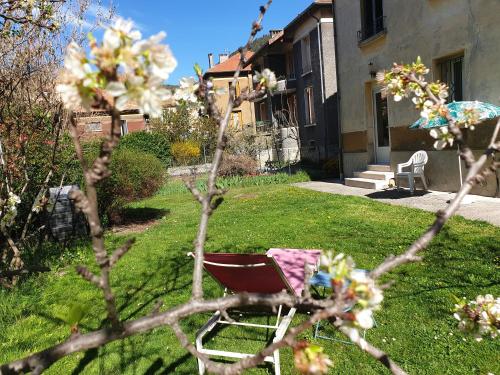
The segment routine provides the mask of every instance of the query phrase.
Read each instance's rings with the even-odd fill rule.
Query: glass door
[[[383,98],[380,91],[373,91],[374,125],[374,139],[376,162],[382,164],[388,164],[390,160],[390,145],[389,132],[388,111],[387,98]]]

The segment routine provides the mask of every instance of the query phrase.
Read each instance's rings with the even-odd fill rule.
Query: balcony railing
[[[263,120],[265,121],[257,121],[256,124],[256,128],[257,132],[262,133],[269,133],[272,129],[272,122],[267,120]]]
[[[287,76],[286,78],[280,77],[277,82],[277,85],[274,91],[275,94],[278,94],[286,92],[290,90],[295,90],[297,85],[295,77]]]
[[[382,16],[375,19],[375,23],[371,25],[365,25],[362,29],[358,31],[358,43],[360,43],[378,34],[386,31],[385,16]]]

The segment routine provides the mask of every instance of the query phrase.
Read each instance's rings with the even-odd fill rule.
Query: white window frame
[[[312,126],[316,125],[316,117],[314,105],[314,91],[312,86],[309,86],[304,89],[304,94],[305,122],[305,126]]]
[[[129,133],[128,127],[128,123],[127,120],[120,120],[120,128],[121,136],[123,136]]]

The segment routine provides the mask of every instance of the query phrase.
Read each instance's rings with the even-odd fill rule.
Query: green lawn
[[[500,374],[500,352],[498,342],[487,340],[477,343],[458,332],[450,311],[453,305],[452,295],[471,297],[486,293],[500,294],[500,229],[484,223],[455,218],[428,250],[423,263],[404,266],[389,276],[398,283],[386,292],[382,310],[375,315],[379,326],[367,333],[368,340],[384,350],[411,374]],[[391,206],[366,199],[325,194],[300,189],[285,185],[237,188],[231,190],[210,223],[207,251],[254,252],[264,253],[270,247],[335,249],[352,255],[360,267],[370,269],[389,254],[402,252],[433,220],[433,215],[419,210]],[[156,209],[165,216],[158,224],[137,236],[137,244],[123,259],[112,275],[122,319],[136,318],[148,313],[159,297],[166,303],[164,308],[184,302],[189,298],[192,262],[187,258],[196,231],[199,207],[187,193],[168,193],[168,189],[153,198],[134,205],[138,215]],[[69,335],[69,329],[59,318],[73,300],[91,306],[90,313],[82,322],[82,331],[100,328],[104,315],[103,303],[98,290],[75,274],[74,266],[77,262],[94,264],[88,246],[74,248],[59,262],[62,266],[48,274],[31,277],[13,291],[0,290],[0,363],[18,358],[56,343]],[[71,356],[55,364],[47,373],[53,374],[196,374],[196,362],[178,345],[169,328],[163,328],[92,351]],[[331,374],[380,374],[386,372],[380,364],[352,346],[328,341],[319,341],[336,364]],[[264,344],[263,338],[246,329],[226,329],[210,345],[241,350],[256,350]],[[185,321],[184,326],[192,336],[209,315],[200,315]],[[283,350],[283,374],[293,374],[291,350]],[[221,289],[207,277],[204,283],[208,296],[221,295]],[[117,246],[125,240],[125,236],[109,235],[107,241],[110,246]],[[272,373],[265,367],[247,372],[251,374]],[[292,324],[298,324],[305,316],[298,314]],[[303,335],[312,340],[312,331]]]

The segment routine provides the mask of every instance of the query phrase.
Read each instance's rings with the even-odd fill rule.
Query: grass
[[[455,217],[425,253],[424,263],[403,266],[389,276],[398,282],[385,293],[384,308],[375,315],[379,326],[367,333],[367,339],[384,350],[411,374],[475,374],[500,373],[499,345],[490,339],[478,343],[460,334],[450,311],[453,305],[452,295],[471,297],[486,293],[500,294],[499,272],[500,230],[496,227]],[[270,247],[337,249],[352,255],[360,267],[370,269],[389,254],[402,252],[432,221],[434,215],[418,210],[387,205],[366,199],[325,194],[278,184],[231,189],[210,223],[207,251],[255,252],[263,253]],[[192,262],[186,257],[196,232],[199,206],[186,192],[173,193],[166,188],[161,194],[133,205],[130,210],[158,209],[167,212],[157,225],[138,235],[136,245],[122,260],[112,275],[122,319],[138,318],[151,311],[157,299],[163,299],[166,309],[189,299]],[[61,319],[74,301],[87,306],[89,310],[81,325],[83,331],[99,328],[103,324],[104,308],[99,292],[75,274],[74,263],[93,264],[91,252],[87,246],[68,250],[72,255],[58,263],[62,265],[48,274],[31,277],[12,291],[0,290],[0,363],[15,359],[54,344],[68,337],[71,330]],[[181,348],[169,328],[161,328],[146,334],[110,344],[100,349],[74,355],[62,360],[49,369],[48,374],[196,374],[196,361]],[[329,341],[319,340],[335,363],[332,374],[381,374],[386,372],[380,364],[352,346]],[[224,329],[210,345],[254,352],[264,344],[262,338],[249,329]],[[209,315],[198,315],[184,321],[183,325],[191,338]],[[282,374],[294,374],[291,350],[282,350]],[[221,295],[219,287],[207,276],[203,284],[209,297]],[[107,242],[111,249],[124,242],[124,236],[108,235]],[[271,373],[269,366],[247,371],[251,374]],[[305,315],[297,314],[292,324],[298,324]],[[302,336],[312,341],[312,330]]]

